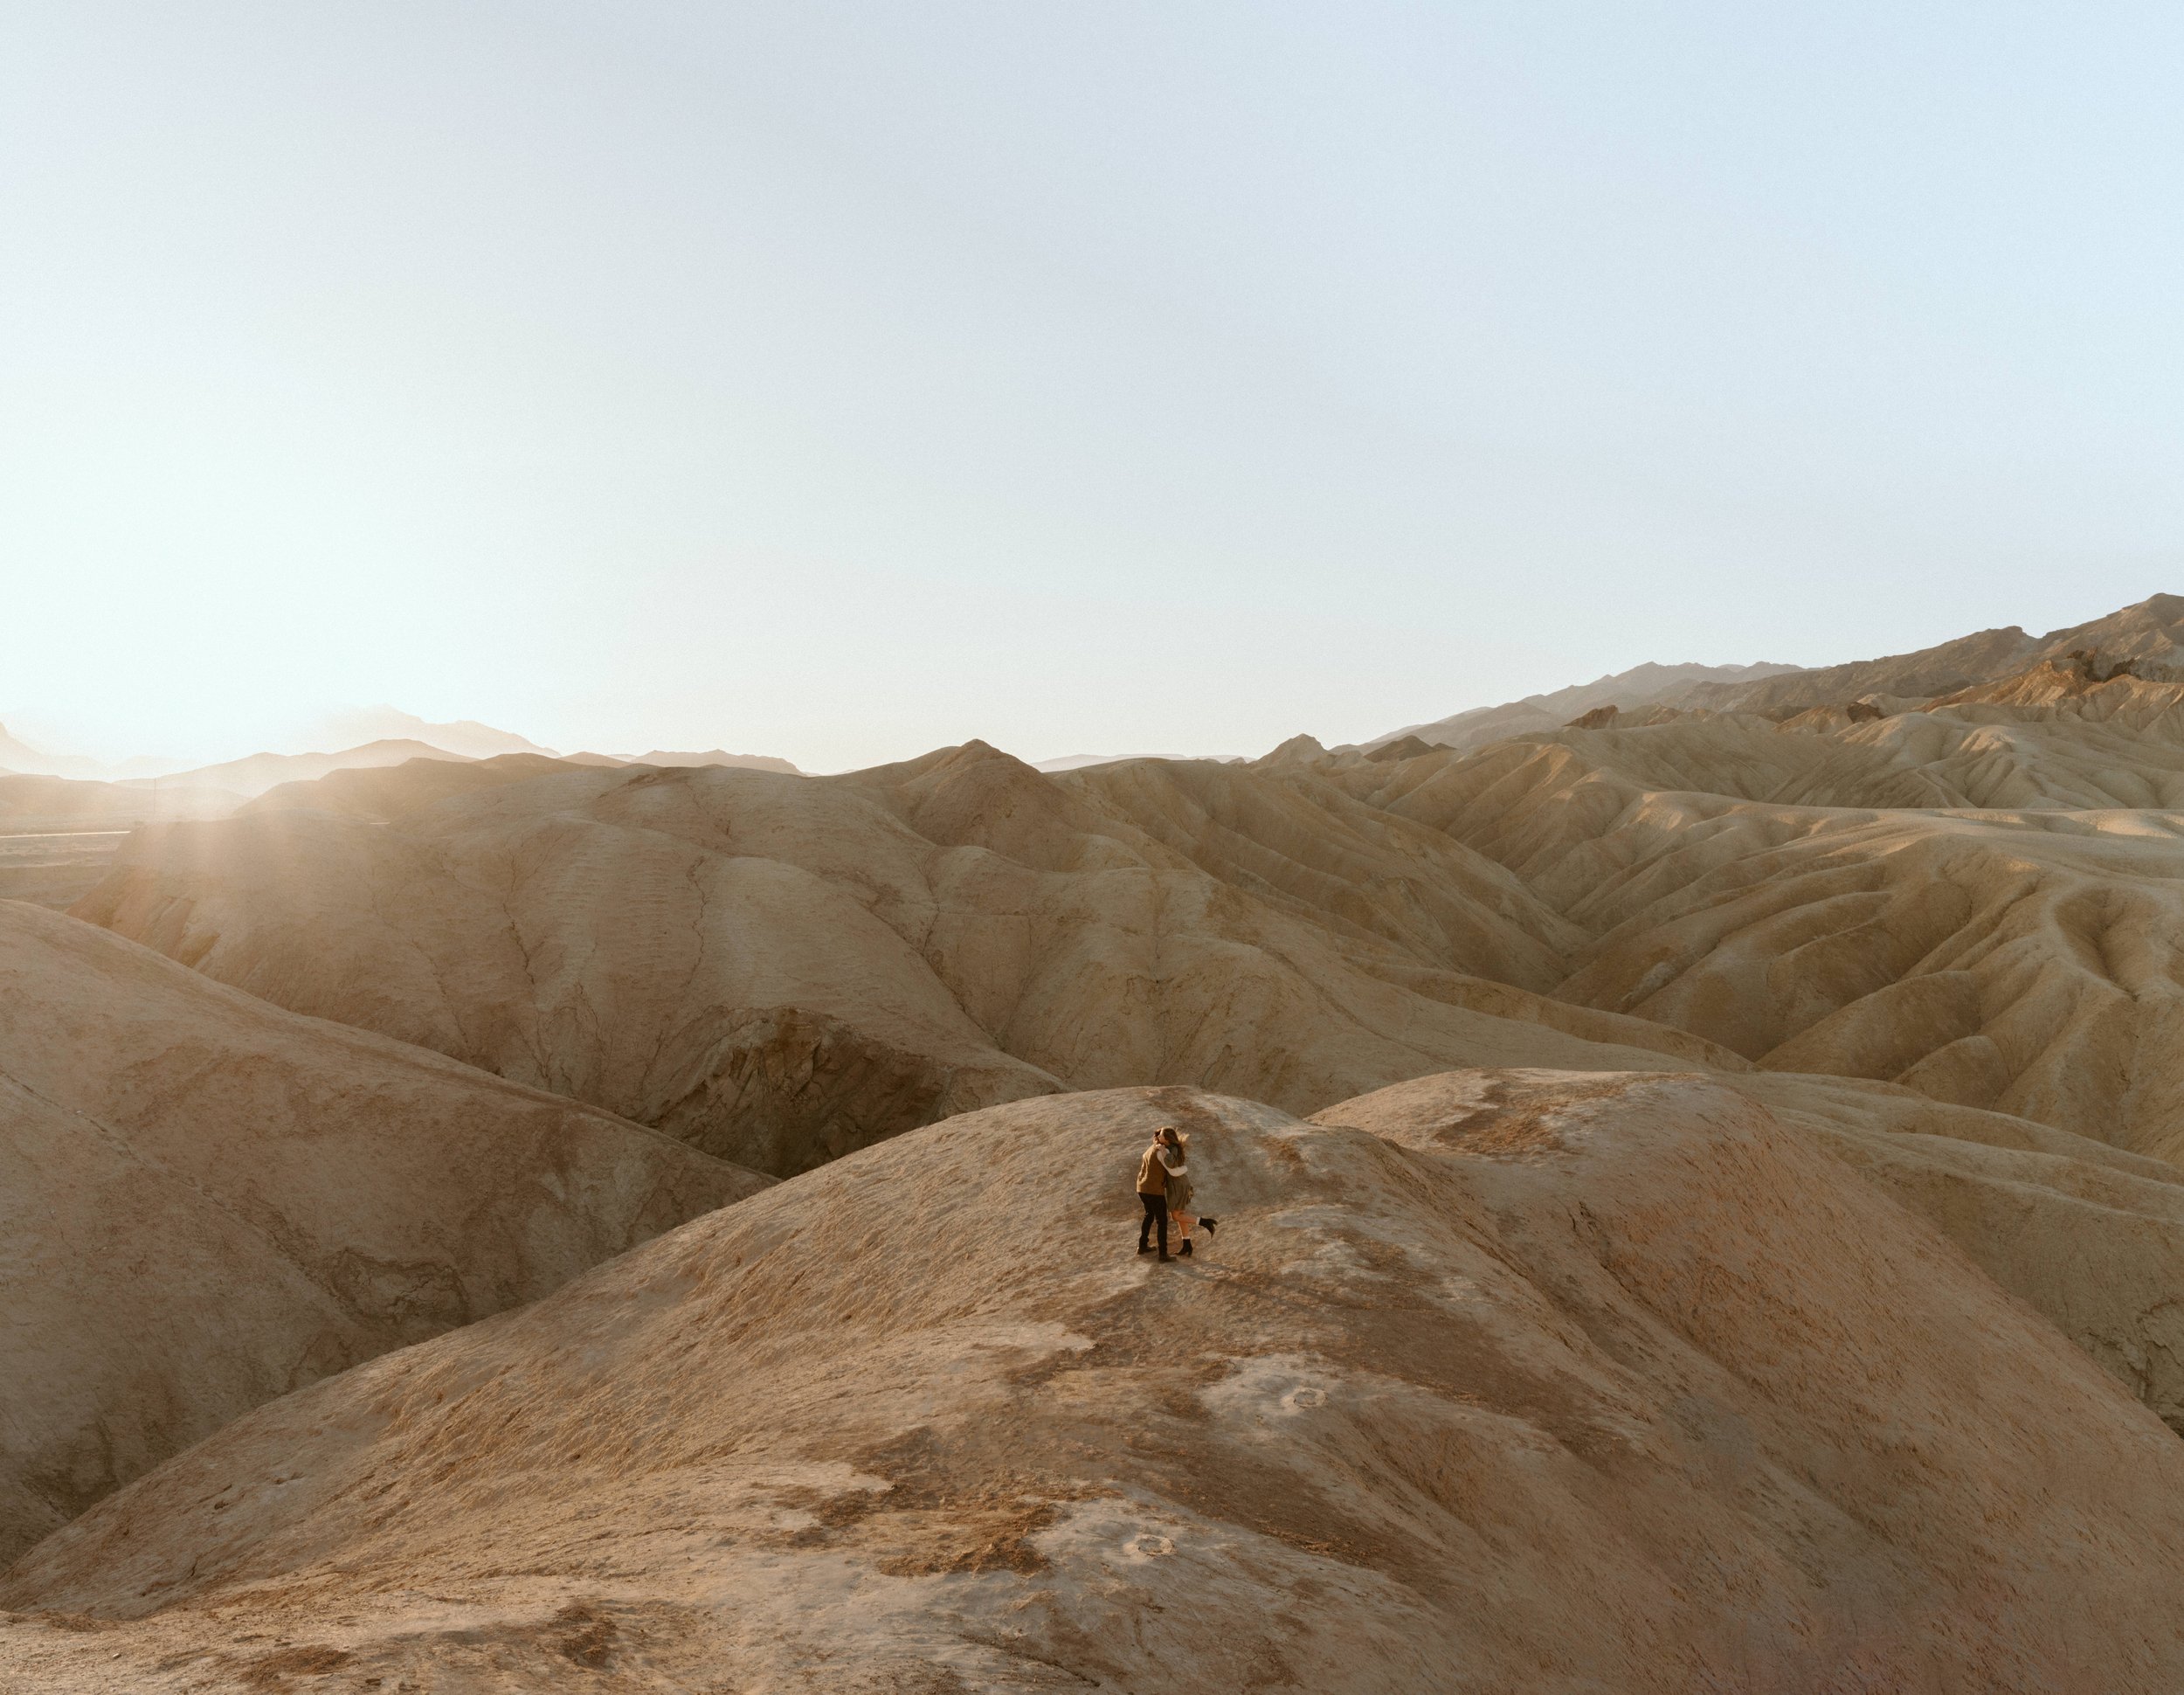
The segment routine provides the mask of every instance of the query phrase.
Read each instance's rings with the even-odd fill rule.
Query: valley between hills
[[[835,777],[747,756],[405,752],[141,787],[44,773],[0,774],[8,841],[99,844],[22,862],[0,905],[0,1685],[42,1691],[1329,1690],[2167,1690],[2184,1683],[2184,597],[2161,596],[2065,631],[1989,630],[1918,652],[1823,668],[1656,666],[1332,749],[1302,735],[1255,760],[1116,759],[1044,771],[981,741]],[[1220,1234],[1171,1265],[1133,1256],[1137,1154],[1160,1124],[1180,1125]]]

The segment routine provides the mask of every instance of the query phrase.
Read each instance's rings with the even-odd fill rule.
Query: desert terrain
[[[1026,762],[978,740],[872,770],[813,777],[759,755],[561,756],[470,723],[467,752],[259,757],[195,772],[156,813],[125,783],[0,776],[31,871],[0,904],[0,1088],[9,1365],[0,1374],[0,1678],[35,1690],[2173,1690],[2184,1671],[2184,597],[2160,597],[2044,635],[2008,628],[1826,668],[1661,664],[1331,747],[1301,733],[1260,758]],[[1181,1125],[1218,1234],[1172,1264],[1135,1256],[1130,1171],[1158,1124]],[[102,844],[65,865],[28,862],[73,830]]]
[[[11,1556],[92,1502],[253,1406],[378,1353],[529,1300],[646,1238],[764,1186],[764,1180],[594,1109],[508,1084],[421,1050],[280,1011],[59,914],[0,903],[0,1096],[9,1134],[0,1147],[9,1314],[0,1364],[0,1556]]]

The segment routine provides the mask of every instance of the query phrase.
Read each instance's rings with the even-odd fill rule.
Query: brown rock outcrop
[[[1301,733],[1284,741],[1253,764],[1265,765],[1289,763],[1307,763],[1326,758],[1329,751],[1317,739],[1308,734]]]
[[[1429,755],[1441,750],[1414,736],[1405,736],[1371,750],[1364,756],[1369,760],[1379,763],[1390,763]]]

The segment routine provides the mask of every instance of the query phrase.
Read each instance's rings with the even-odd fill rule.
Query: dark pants
[[[1140,1234],[1140,1251],[1146,1248],[1148,1235],[1157,1222],[1158,1247],[1161,1254],[1165,1255],[1168,1250],[1168,1213],[1165,1193],[1140,1193],[1144,1211]]]

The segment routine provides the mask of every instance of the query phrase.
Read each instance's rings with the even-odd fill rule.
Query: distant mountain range
[[[2084,653],[2108,664],[2129,661],[2145,677],[2184,666],[2184,597],[2163,594],[2098,619],[2035,636],[2015,626],[1987,630],[1908,653],[1815,668],[1770,663],[1721,667],[1645,664],[1593,681],[1392,730],[1359,745],[1368,751],[1412,736],[1429,746],[1470,748],[1524,734],[1560,729],[1578,716],[1611,706],[1626,712],[1654,706],[1752,714],[1780,722],[1801,712],[1868,700],[1882,704],[1926,701]]]
[[[802,774],[798,767],[787,760],[770,756],[729,753],[718,748],[702,751],[673,751],[660,750],[621,758],[619,763],[660,767],[724,767],[771,771],[787,774]]]
[[[159,781],[227,791],[245,798],[256,797],[280,785],[311,781],[341,771],[389,767],[419,759],[467,763],[506,755],[475,756],[449,750],[418,738],[387,738],[328,753],[283,754],[263,753],[164,778]],[[653,752],[632,758],[592,753],[563,756],[529,748],[514,751],[575,765],[725,766],[776,771],[786,774],[801,774],[791,762],[764,756],[731,754],[717,750],[702,752]]]
[[[309,740],[322,746],[345,748],[385,741],[415,741],[432,748],[472,758],[485,758],[508,753],[529,753],[556,757],[556,751],[512,732],[474,721],[431,722],[384,703],[369,708],[349,709],[329,715],[314,726]]]
[[[0,728],[0,771],[106,782],[206,778],[224,786],[229,775],[253,769],[260,760],[297,760],[296,774],[304,774],[311,762],[339,761],[308,773],[316,775],[349,765],[384,763],[378,756],[353,759],[347,755],[396,744],[415,747],[423,757],[449,756],[474,760],[511,752],[557,757],[553,751],[514,733],[473,721],[433,723],[387,705],[332,713],[311,727],[303,738],[318,749],[347,751],[293,753],[260,752],[207,766],[185,767],[182,761],[140,757],[110,762],[79,754],[52,751]]]
[[[1033,768],[1042,772],[1054,774],[1119,763],[1136,758],[1151,758],[1174,759],[1208,759],[1219,763],[1242,763],[1246,755],[1213,755],[1075,754],[1034,762]]]
[[[1608,704],[1627,709],[1641,705],[1675,703],[1683,692],[1707,684],[1733,686],[1797,672],[1800,668],[1768,662],[1725,666],[1647,663],[1593,681],[1497,705],[1468,709],[1430,723],[1404,726],[1362,744],[1367,751],[1412,736],[1430,746],[1471,747],[1531,731],[1562,728],[1572,718]]]
[[[157,779],[162,786],[169,782],[226,791],[241,797],[254,797],[280,784],[315,779],[338,771],[397,765],[414,758],[469,761],[469,758],[413,739],[384,739],[334,752],[294,754],[260,753]]]
[[[64,778],[76,780],[114,781],[157,774],[168,767],[165,761],[141,758],[111,764],[79,755],[50,753],[10,732],[4,724],[0,724],[0,773]]]
[[[313,725],[305,737],[324,751],[284,752],[262,751],[208,765],[183,768],[178,761],[139,758],[109,763],[82,755],[52,752],[11,734],[0,724],[0,774],[62,778],[79,782],[176,785],[228,792],[241,800],[282,784],[312,780],[340,770],[377,768],[418,758],[471,761],[521,754],[588,765],[642,764],[666,767],[740,767],[800,775],[798,766],[775,756],[731,753],[721,749],[681,751],[656,750],[637,756],[582,752],[565,755],[520,735],[475,721],[432,722],[386,704],[330,713]]]

